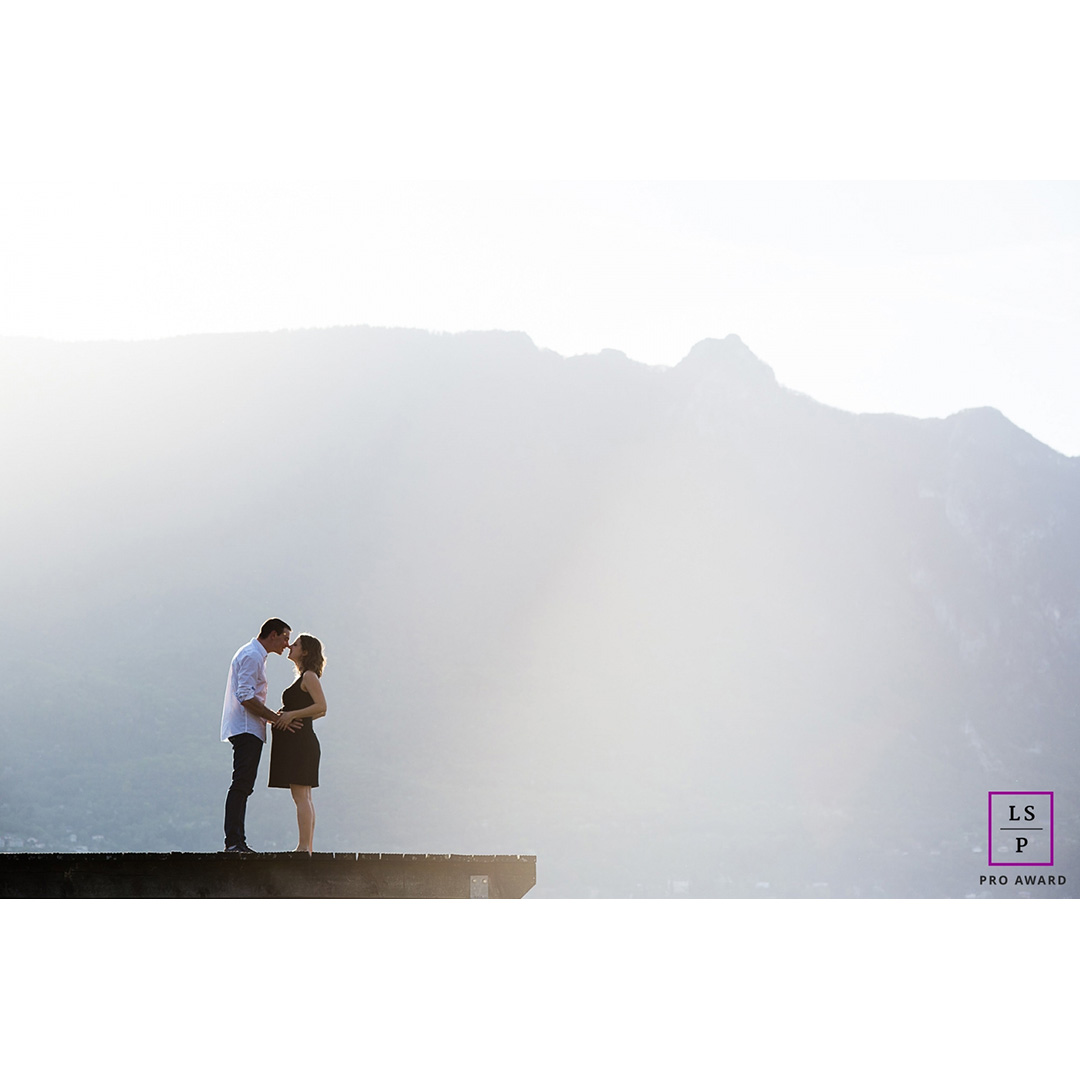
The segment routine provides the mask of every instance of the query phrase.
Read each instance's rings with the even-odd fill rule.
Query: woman
[[[287,721],[299,721],[299,727],[273,728],[269,777],[269,787],[289,788],[296,805],[299,837],[296,851],[312,852],[315,817],[311,788],[318,786],[318,772],[321,750],[311,722],[326,714],[326,703],[320,680],[325,663],[321,641],[309,635],[301,633],[288,648],[288,656],[299,673],[297,680],[283,692],[281,717]]]

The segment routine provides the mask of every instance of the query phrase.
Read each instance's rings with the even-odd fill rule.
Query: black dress
[[[271,755],[268,787],[286,788],[293,785],[318,787],[318,773],[321,751],[319,742],[314,732],[312,717],[301,719],[302,727],[294,731],[272,729]],[[305,709],[314,703],[312,697],[301,688],[302,675],[282,693],[282,706],[285,712]]]

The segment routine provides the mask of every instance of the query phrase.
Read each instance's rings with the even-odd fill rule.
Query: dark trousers
[[[243,733],[229,738],[233,748],[233,766],[232,781],[226,798],[224,825],[226,847],[246,843],[245,822],[247,799],[253,791],[264,742],[253,734]]]

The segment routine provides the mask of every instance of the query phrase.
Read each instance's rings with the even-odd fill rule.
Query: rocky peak
[[[679,372],[692,375],[698,380],[736,385],[749,389],[759,387],[775,387],[777,383],[773,370],[754,355],[737,335],[729,334],[723,339],[708,338],[698,342],[677,366]]]

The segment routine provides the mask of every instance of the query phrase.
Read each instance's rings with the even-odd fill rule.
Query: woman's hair
[[[303,653],[299,667],[302,673],[308,670],[312,670],[321,678],[325,664],[325,660],[322,643],[316,638],[307,634],[300,634],[295,641],[301,646]]]

